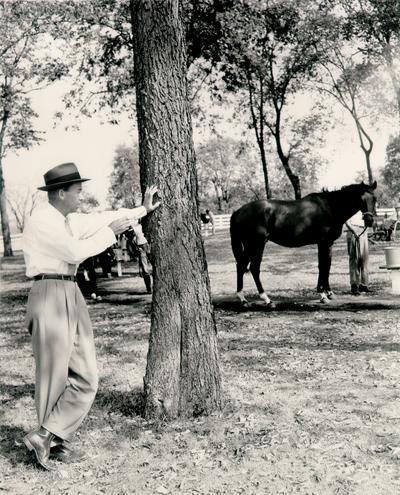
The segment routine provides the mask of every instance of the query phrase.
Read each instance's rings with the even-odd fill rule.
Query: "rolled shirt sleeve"
[[[91,213],[85,214],[75,213],[68,215],[68,218],[74,235],[80,239],[85,239],[92,236],[105,226],[107,226],[115,220],[126,217],[131,220],[132,226],[136,224],[140,218],[146,216],[147,212],[144,206],[131,209],[123,208],[113,211],[106,211],[98,213]]]

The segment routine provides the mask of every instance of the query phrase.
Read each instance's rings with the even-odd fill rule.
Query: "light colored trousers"
[[[98,378],[92,326],[85,301],[77,284],[71,281],[46,279],[35,281],[29,295],[27,307],[26,324],[32,336],[32,344],[36,367],[35,402],[39,425],[61,438],[68,440],[82,422],[89,411],[97,392]]]
[[[369,281],[368,262],[369,251],[368,242],[368,234],[366,230],[363,234],[363,228],[356,227],[352,227],[358,235],[362,233],[358,239],[352,232],[348,231],[347,234],[347,242],[349,258],[350,284],[359,286],[361,284],[367,286]]]

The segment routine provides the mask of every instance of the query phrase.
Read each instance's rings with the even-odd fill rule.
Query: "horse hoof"
[[[329,300],[327,295],[324,295],[320,297],[320,302],[321,304],[325,304],[329,303]]]
[[[266,303],[266,308],[269,309],[274,309],[276,308],[276,304],[274,302],[270,301],[271,302]]]

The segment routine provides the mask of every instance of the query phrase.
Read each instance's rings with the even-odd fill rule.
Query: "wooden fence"
[[[215,231],[227,230],[229,229],[230,221],[231,214],[227,214],[215,215],[214,213],[214,219]],[[201,223],[201,228],[203,233],[211,232],[211,227],[209,223],[207,224]]]

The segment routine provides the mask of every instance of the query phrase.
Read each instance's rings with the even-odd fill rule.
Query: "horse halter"
[[[368,204],[368,202],[363,198],[362,197],[363,205],[365,208],[366,206],[366,211],[362,211],[362,209],[361,208],[362,218],[365,221],[366,218],[372,221],[373,221],[375,214],[374,212],[369,211],[369,207],[372,207],[373,211],[375,209],[374,202],[372,204]]]

